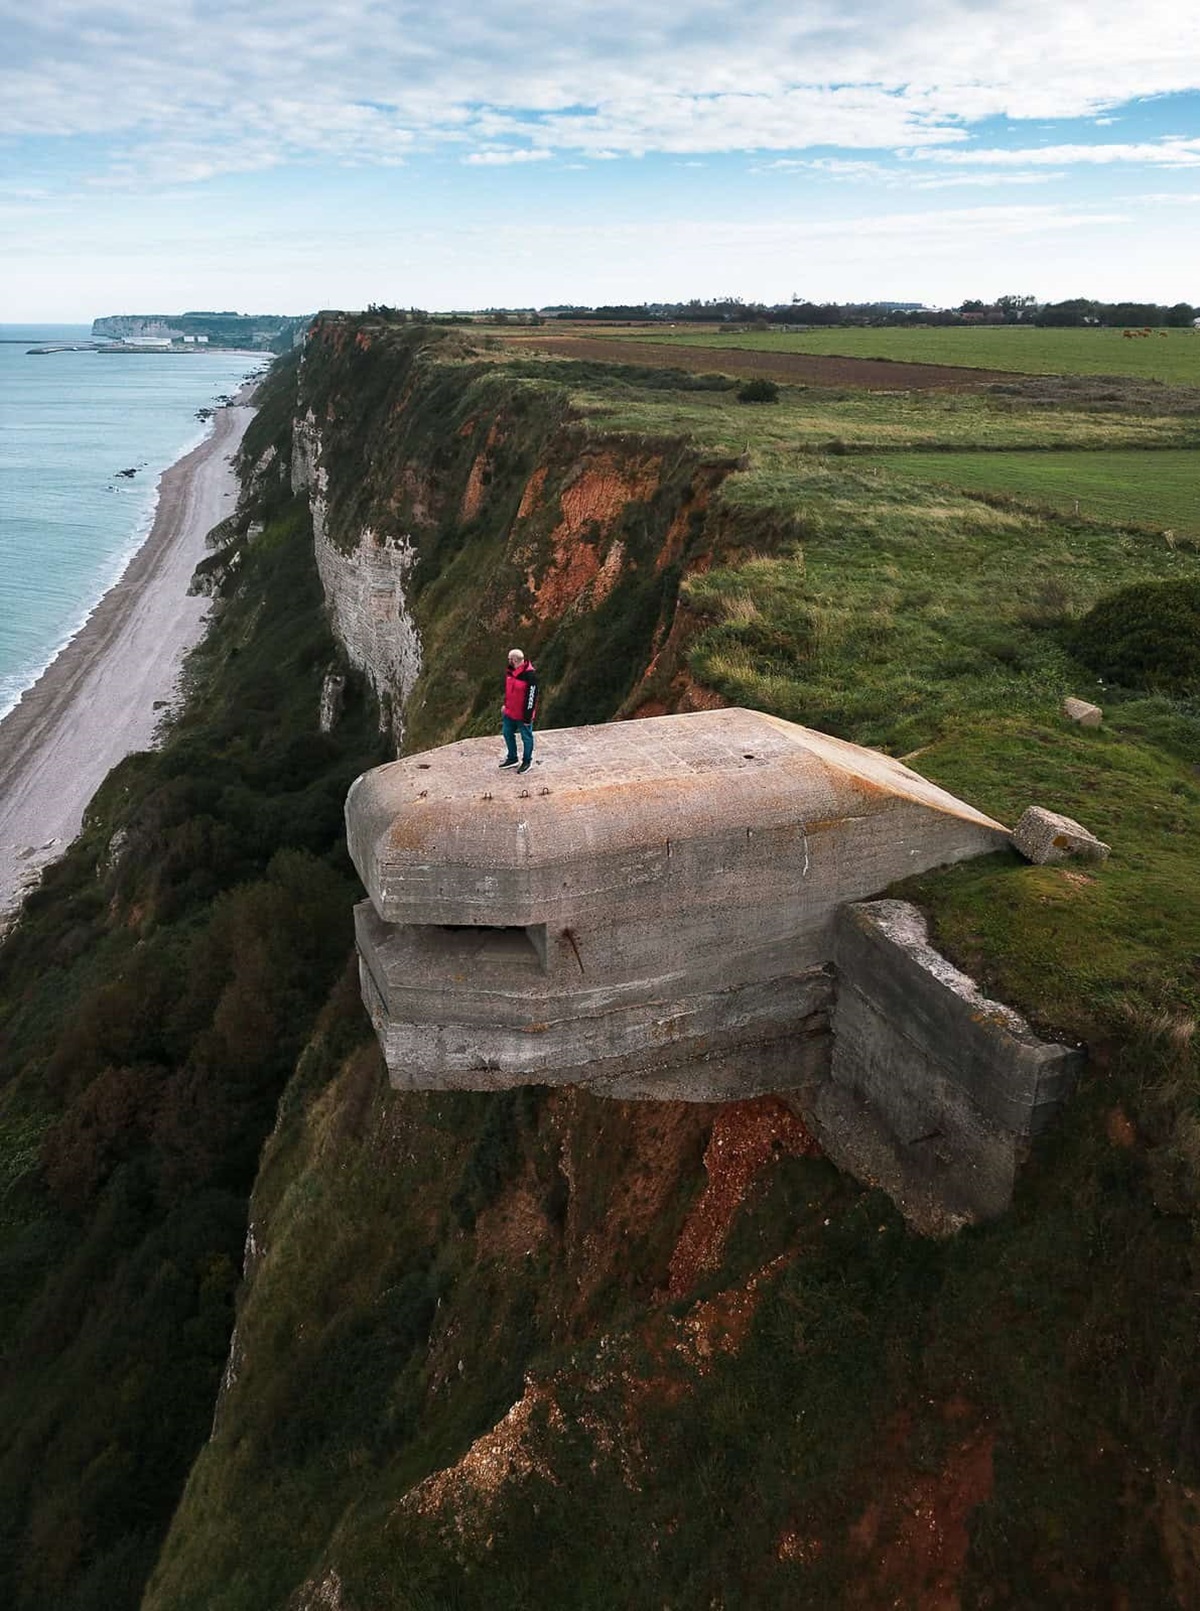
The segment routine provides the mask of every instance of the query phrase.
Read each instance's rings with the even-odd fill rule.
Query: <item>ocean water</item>
[[[208,434],[196,413],[264,367],[264,358],[246,353],[132,354],[67,353],[29,357],[27,348],[47,340],[89,340],[89,326],[0,326],[0,717],[7,713],[82,624],[102,595],[118,578],[151,527],[158,475]],[[128,467],[137,471],[131,479],[116,473]]]

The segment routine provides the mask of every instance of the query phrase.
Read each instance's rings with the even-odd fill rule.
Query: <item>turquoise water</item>
[[[88,326],[0,326],[0,717],[5,714],[82,624],[100,597],[118,578],[152,524],[158,475],[208,433],[195,414],[263,367],[263,359],[247,353],[103,354],[88,352],[27,356],[27,347],[48,340],[87,340]],[[133,478],[119,477],[117,471],[136,468]]]

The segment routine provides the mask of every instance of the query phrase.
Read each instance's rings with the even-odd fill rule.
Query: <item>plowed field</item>
[[[967,390],[1010,377],[998,371],[950,366],[794,353],[763,352],[729,348],[716,344],[712,348],[601,337],[523,334],[501,338],[507,345],[525,350],[542,350],[566,357],[618,364],[630,364],[750,377],[764,376],[780,383],[837,387],[860,387],[876,390]]]

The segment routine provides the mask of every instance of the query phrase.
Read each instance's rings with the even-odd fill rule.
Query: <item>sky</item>
[[[907,299],[939,306],[1012,293],[1200,303],[1200,8],[1170,0],[810,0],[607,0],[421,0],[154,0],[0,0],[0,322],[90,320],[95,314],[213,309],[292,313],[378,302],[438,309],[741,296],[750,301]]]

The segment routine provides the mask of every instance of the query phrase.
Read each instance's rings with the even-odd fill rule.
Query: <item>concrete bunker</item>
[[[833,1156],[904,1196],[903,1180],[884,1181],[876,1143],[862,1156],[839,1137],[861,1107],[905,1164],[946,1158],[960,1130],[971,1147],[975,1121],[1012,1141],[1001,1165],[965,1180],[966,1213],[992,1211],[1006,1202],[1017,1149],[1068,1077],[1032,1090],[1016,1081],[1010,1100],[989,1106],[978,1056],[960,1082],[954,1072],[966,1044],[959,1019],[920,1008],[922,997],[950,990],[943,970],[909,966],[895,946],[856,944],[848,908],[910,874],[1005,847],[1008,830],[893,759],[758,712],[726,709],[541,733],[536,767],[522,779],[497,771],[494,739],[465,740],[379,768],[356,780],[346,804],[349,850],[370,897],[355,909],[363,991],[394,1085],[402,1089],[498,1089],[526,1083],[578,1084],[612,1097],[719,1102],[771,1091],[791,1094]],[[912,1055],[913,1024],[933,1047],[926,1059]]]

